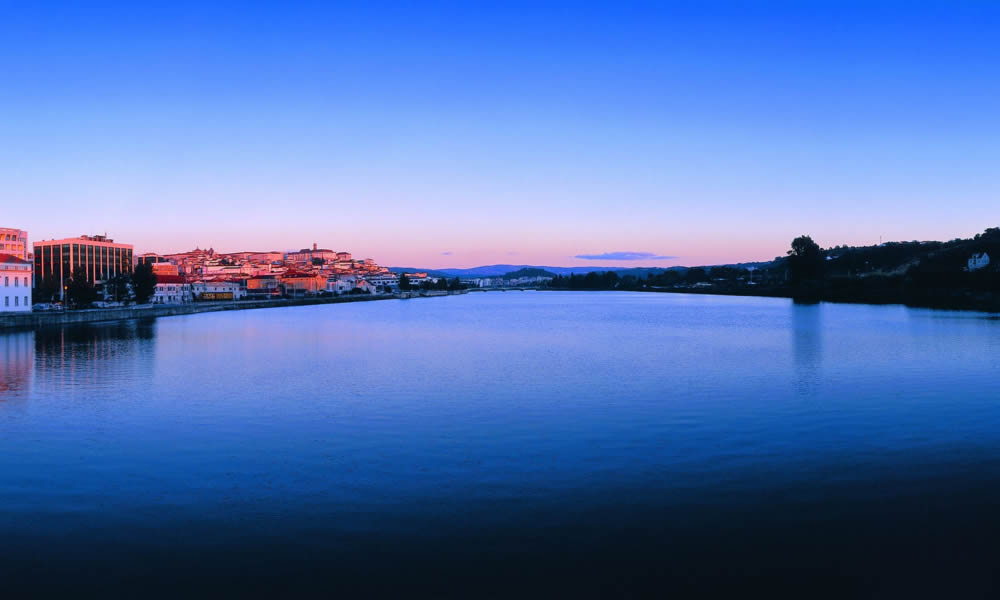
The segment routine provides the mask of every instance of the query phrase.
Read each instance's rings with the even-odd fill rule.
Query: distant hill
[[[527,277],[554,277],[557,275],[550,271],[538,268],[523,268],[516,271],[510,272],[503,275],[503,279],[515,279]]]
[[[390,267],[390,272],[401,273],[426,272],[432,276],[469,278],[474,277],[500,277],[526,269],[543,271],[549,274],[545,276],[558,275],[585,274],[592,272],[602,273],[609,271],[613,271],[623,276],[628,274],[643,278],[650,274],[657,274],[667,270],[686,270],[686,267],[671,267],[667,268],[645,267],[611,267],[589,266],[563,267],[524,265],[495,264],[464,269],[433,269],[406,267]]]

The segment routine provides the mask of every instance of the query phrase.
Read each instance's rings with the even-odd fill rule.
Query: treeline
[[[420,290],[429,291],[433,290],[446,291],[452,291],[465,289],[466,285],[462,283],[458,277],[451,280],[444,278],[439,278],[436,282],[429,280],[424,281],[417,284],[411,282],[405,273],[401,273],[399,277],[399,287],[401,291]]]
[[[557,275],[550,281],[549,287],[555,289],[582,290],[638,290],[663,287],[688,286],[711,282],[722,283],[731,283],[748,281],[751,276],[750,270],[724,266],[717,266],[708,268],[699,267],[682,269],[668,269],[642,278],[631,275],[620,276],[617,272],[609,271],[565,276]]]
[[[64,281],[64,295],[67,308],[88,308],[97,300],[102,299],[106,301],[119,302],[125,305],[132,303],[145,304],[153,297],[157,280],[150,263],[140,263],[132,273],[120,273],[110,278],[100,286],[96,286],[88,279],[86,271],[83,267],[76,267],[69,279]],[[50,274],[36,282],[32,297],[36,303],[46,303],[60,301],[60,283],[58,278]]]

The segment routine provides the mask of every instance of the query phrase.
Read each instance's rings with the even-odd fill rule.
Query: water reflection
[[[0,401],[18,395],[27,394],[29,389],[34,357],[33,346],[33,331],[12,333],[0,335]]]
[[[59,386],[69,383],[77,385],[102,384],[128,372],[132,372],[139,366],[145,370],[151,369],[151,350],[155,333],[155,320],[139,320],[108,323],[79,325],[55,329],[44,329],[34,332],[34,344],[35,364],[37,373],[36,382],[44,387],[48,384]]]
[[[818,303],[804,303],[796,302],[791,305],[791,311],[793,350],[797,376],[797,385],[800,393],[804,395],[811,395],[816,392],[820,376],[822,361],[822,306]]]

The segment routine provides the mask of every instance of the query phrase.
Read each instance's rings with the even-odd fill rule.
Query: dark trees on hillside
[[[686,283],[691,284],[704,282],[708,280],[708,275],[704,269],[699,267],[688,269],[685,278]]]
[[[824,258],[819,246],[810,236],[804,235],[794,239],[788,252],[790,276],[793,283],[799,283],[806,280],[812,280],[819,277],[822,270]]]
[[[411,285],[409,279],[405,273],[401,273],[399,277],[399,290],[407,291],[411,289]]]

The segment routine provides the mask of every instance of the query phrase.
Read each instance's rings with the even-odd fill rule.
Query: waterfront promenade
[[[393,294],[357,295],[288,299],[203,302],[176,304],[150,304],[108,308],[60,311],[36,311],[28,313],[0,313],[0,330],[11,329],[31,329],[72,324],[115,321],[194,314],[208,312],[270,308],[324,304],[329,304],[451,295],[455,293],[464,293],[464,290],[455,292],[434,291],[430,292],[405,292]]]

